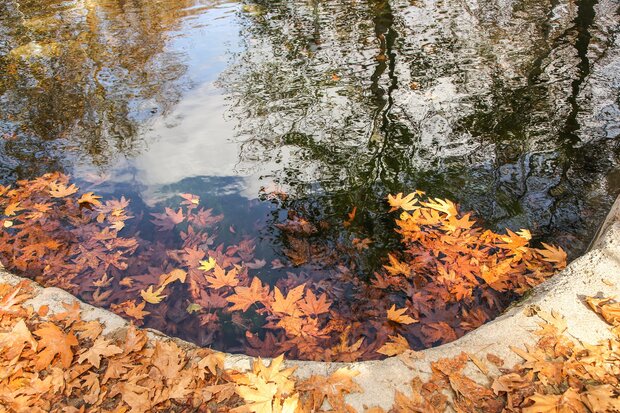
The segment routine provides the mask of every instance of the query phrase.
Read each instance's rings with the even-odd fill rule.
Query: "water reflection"
[[[582,251],[620,188],[613,177],[619,163],[617,133],[604,139],[583,134],[576,119],[587,118],[588,109],[576,105],[590,68],[587,58],[594,3],[567,1],[552,3],[514,2],[510,4],[490,1],[473,10],[463,2],[441,1],[367,1],[345,6],[340,2],[255,2],[243,22],[246,50],[222,81],[231,93],[231,116],[239,120],[237,137],[242,144],[241,160],[251,165],[269,160],[281,166],[271,171],[271,177],[299,200],[320,198],[324,214],[342,217],[356,204],[368,218],[371,232],[380,237],[388,231],[380,217],[386,191],[398,192],[419,187],[435,195],[456,199],[496,228],[531,228],[544,239],[561,243],[574,254]],[[596,47],[612,48],[611,41]]]
[[[587,96],[610,96],[588,82],[590,70],[602,80],[610,73],[594,66],[601,56],[614,56],[614,27],[591,0],[547,2],[488,0],[473,6],[452,0],[272,1],[159,0],[43,1],[7,1],[0,14],[0,134],[0,166],[5,182],[63,168],[81,178],[94,171],[110,176],[104,190],[113,193],[131,192],[149,207],[171,195],[171,188],[214,198],[235,193],[248,202],[257,198],[261,188],[284,190],[290,194],[282,208],[295,208],[338,226],[355,205],[363,231],[374,238],[376,251],[397,242],[385,213],[385,193],[421,188],[436,196],[449,197],[476,211],[491,227],[530,227],[544,239],[559,242],[577,254],[585,245],[619,189],[617,130],[612,121],[614,111]],[[610,114],[603,123],[594,113],[605,110]],[[265,219],[269,213],[261,211],[254,218]],[[339,237],[336,231],[324,237]]]
[[[119,1],[115,0],[25,1],[11,0],[4,2],[0,22],[0,94],[2,98],[0,132],[10,137],[4,148],[5,174],[27,175],[32,176],[68,163],[82,161],[103,167],[111,164],[118,156],[133,157],[145,150],[148,144],[140,132],[145,122],[157,116],[166,116],[188,88],[184,75],[187,71],[186,52],[183,48],[169,48],[170,39],[178,36],[192,18],[217,5],[218,1]],[[50,142],[63,140],[62,149]]]

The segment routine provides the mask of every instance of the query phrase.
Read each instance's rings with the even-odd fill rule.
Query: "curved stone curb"
[[[286,364],[298,366],[295,374],[299,377],[307,377],[313,374],[325,375],[345,365],[360,372],[356,379],[363,391],[349,395],[347,401],[359,411],[375,406],[389,409],[393,403],[395,389],[408,394],[410,380],[418,375],[425,380],[431,372],[431,362],[465,352],[484,360],[489,352],[505,360],[505,366],[511,366],[521,359],[510,350],[510,346],[522,346],[537,341],[533,332],[538,326],[534,310],[555,311],[565,316],[568,326],[568,334],[579,340],[594,342],[611,337],[608,325],[593,312],[589,310],[583,300],[583,296],[614,296],[620,292],[620,221],[618,217],[620,210],[620,202],[617,202],[603,228],[603,232],[594,242],[594,249],[571,263],[566,269],[538,287],[525,299],[511,307],[501,316],[454,342],[416,353],[420,358],[393,357],[382,361],[372,361],[349,363],[332,363],[291,361]],[[70,303],[78,299],[59,288],[44,288],[32,282],[34,289],[34,297],[25,303],[36,310],[43,305],[49,305],[48,316],[65,310],[60,303]],[[89,305],[78,300],[82,309],[82,318],[87,321],[98,320],[105,326],[104,334],[114,334],[127,327],[129,322],[109,311]],[[248,369],[253,358],[249,356],[226,354],[225,368]],[[155,330],[148,330],[150,338],[154,340],[173,340],[185,348],[194,347],[191,343],[167,336]],[[469,377],[487,385],[490,379],[471,364],[466,371]],[[2,271],[0,275],[0,282],[14,285],[25,279]],[[491,363],[487,363],[491,377],[499,372]]]

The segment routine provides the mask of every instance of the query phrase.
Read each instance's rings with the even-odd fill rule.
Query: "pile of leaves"
[[[440,360],[432,364],[432,377],[424,383],[418,377],[412,381],[412,395],[408,396],[400,392],[396,393],[394,412],[444,412],[449,405],[456,411],[465,412],[581,413],[620,412],[620,303],[608,298],[602,299],[587,296],[584,300],[612,326],[613,338],[595,344],[579,342],[567,337],[567,328],[565,320],[555,312],[548,313],[540,310],[535,313],[543,320],[539,324],[541,328],[536,333],[540,338],[536,345],[524,348],[510,348],[524,360],[510,369],[503,367],[503,360],[492,354],[487,354],[487,362],[495,368],[499,368],[499,375],[489,375],[489,364],[474,356],[462,353],[459,357]],[[470,360],[480,371],[489,376],[488,384],[482,385],[466,376],[463,371]],[[375,408],[375,413],[382,411]]]
[[[251,371],[243,372],[223,369],[224,354],[201,348],[184,349],[172,341],[149,339],[144,331],[131,326],[118,336],[110,337],[102,336],[103,326],[97,321],[83,321],[79,303],[63,304],[66,311],[47,316],[49,308],[43,305],[35,312],[33,307],[21,305],[32,296],[30,284],[23,282],[15,286],[0,283],[0,412],[94,412],[201,411],[287,413],[316,411],[326,398],[336,411],[347,411],[343,395],[359,388],[352,380],[357,373],[346,368],[339,369],[330,376],[312,376],[305,380],[297,381],[291,376],[295,368],[283,368],[283,357],[276,358],[267,366],[259,359],[254,362]]]
[[[155,236],[145,237],[131,223],[127,199],[103,201],[92,192],[81,193],[65,174],[53,173],[34,180],[18,182],[14,188],[0,186],[0,227],[0,259],[8,269],[21,273],[47,286],[58,286],[95,305],[105,307],[140,324],[217,349],[263,356],[285,355],[294,359],[347,361],[381,358],[454,340],[495,316],[513,299],[566,265],[566,253],[545,243],[540,250],[529,246],[531,234],[526,230],[501,234],[481,229],[469,214],[462,214],[451,201],[427,198],[421,192],[387,197],[390,206],[401,215],[394,221],[403,246],[386,257],[383,270],[363,278],[343,251],[363,254],[373,240],[354,238],[332,248],[313,241],[318,226],[294,212],[278,228],[288,242],[281,259],[272,260],[270,268],[287,268],[287,275],[272,281],[262,274],[270,272],[266,261],[255,256],[255,240],[245,235],[227,245],[218,241],[219,225],[223,217],[202,206],[198,196],[182,193],[179,207],[150,215]],[[356,220],[356,207],[342,224],[347,229]]]
[[[16,285],[0,284],[0,412],[114,412],[181,411],[295,413],[326,411],[340,412],[355,411],[346,401],[345,395],[361,390],[354,380],[357,372],[347,368],[338,369],[330,376],[315,375],[301,380],[293,375],[295,368],[283,366],[283,356],[273,359],[268,365],[259,359],[254,361],[250,370],[244,372],[224,368],[224,354],[201,348],[183,348],[173,341],[148,338],[144,331],[131,326],[112,336],[102,335],[103,327],[98,321],[83,321],[78,303],[63,304],[66,311],[48,315],[49,308],[44,305],[35,310],[23,302],[32,297],[31,286],[27,281]],[[620,412],[620,303],[613,300],[589,297],[586,302],[613,326],[613,338],[596,344],[576,342],[566,337],[566,324],[558,314],[537,311],[541,319],[538,344],[524,348],[512,348],[524,361],[510,369],[503,367],[503,360],[488,353],[485,361],[466,354],[432,363],[432,375],[427,382],[417,378],[412,381],[410,395],[396,391],[394,405],[389,412],[444,412],[448,407],[461,412]],[[489,378],[483,385],[469,378],[463,371],[470,361]],[[382,413],[383,409],[371,406],[367,413]],[[500,374],[489,374],[492,366]]]

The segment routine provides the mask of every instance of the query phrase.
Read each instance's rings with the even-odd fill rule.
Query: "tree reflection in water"
[[[238,120],[237,136],[242,148],[240,157],[248,167],[272,162],[267,174],[300,204],[321,205],[320,215],[342,218],[355,205],[377,241],[390,232],[382,223],[385,193],[421,188],[435,195],[457,199],[495,228],[531,228],[541,239],[558,241],[574,255],[582,251],[620,188],[613,178],[619,160],[617,140],[584,134],[575,120],[592,109],[576,107],[589,67],[583,60],[590,42],[583,40],[592,23],[592,3],[565,1],[560,4],[519,2],[508,8],[500,2],[483,2],[475,11],[458,2],[367,1],[344,5],[340,2],[254,2],[243,21],[243,38],[247,40],[246,50],[220,81],[230,93],[230,116]],[[612,48],[614,39],[595,48]]]
[[[0,153],[4,181],[61,169],[79,176],[93,165],[109,175],[108,193],[132,192],[137,207],[146,208],[139,198],[149,205],[175,192],[196,192],[223,210],[246,202],[254,220],[281,221],[287,210],[301,211],[311,220],[328,222],[330,229],[319,234],[327,243],[338,239],[342,222],[355,206],[357,229],[375,241],[368,256],[370,261],[398,243],[385,212],[385,194],[421,188],[434,195],[453,199],[476,212],[491,228],[530,228],[544,240],[553,240],[576,254],[583,250],[618,190],[617,171],[618,157],[617,140],[585,133],[579,122],[596,124],[581,93],[590,65],[586,53],[592,42],[587,35],[592,25],[602,30],[590,2],[483,1],[474,10],[464,2],[391,0],[341,1],[249,1],[244,3],[189,0],[129,1],[8,1],[0,14],[0,131],[5,135]],[[278,207],[255,208],[259,187],[281,189],[289,195]],[[271,222],[260,235],[249,223],[246,230],[280,246],[286,243]],[[612,47],[612,40],[595,44],[597,52]],[[218,20],[227,32],[211,28]],[[222,13],[222,5],[238,14]],[[240,38],[241,47],[227,45]]]

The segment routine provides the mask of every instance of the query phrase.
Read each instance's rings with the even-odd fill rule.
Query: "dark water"
[[[355,205],[359,223],[374,241],[369,254],[369,272],[384,249],[399,243],[386,213],[385,194],[423,189],[431,196],[450,198],[476,214],[488,228],[530,228],[537,238],[564,246],[572,256],[583,252],[620,189],[620,165],[617,53],[617,5],[600,1],[485,1],[417,0],[311,1],[105,0],[95,1],[5,0],[0,8],[0,173],[4,183],[61,169],[83,184],[105,176],[96,190],[108,196],[129,196],[133,210],[158,211],[180,192],[193,192],[227,217],[223,227],[259,237],[259,253],[268,259],[282,256],[280,239],[273,224],[282,220],[289,210],[302,210],[310,217],[339,225]],[[275,190],[288,194],[285,203],[272,203],[260,196]],[[322,236],[338,238],[337,229]]]

